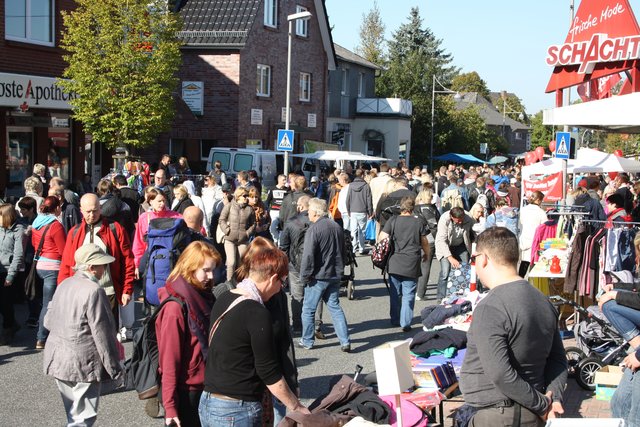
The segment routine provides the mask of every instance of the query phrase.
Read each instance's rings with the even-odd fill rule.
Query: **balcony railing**
[[[412,102],[408,100],[397,98],[357,98],[357,114],[367,114],[390,115],[411,116],[412,112]]]

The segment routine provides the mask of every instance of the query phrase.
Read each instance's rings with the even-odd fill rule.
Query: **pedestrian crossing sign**
[[[294,134],[294,130],[286,130],[281,129],[278,130],[277,145],[277,150],[282,151],[293,151]]]
[[[556,149],[555,154],[556,158],[565,159],[569,159],[569,154],[571,150],[571,134],[568,132],[556,132]]]

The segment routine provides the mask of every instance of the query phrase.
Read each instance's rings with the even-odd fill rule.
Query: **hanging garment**
[[[540,247],[540,243],[545,240],[549,238],[553,238],[556,236],[557,224],[557,220],[550,220],[538,226],[535,233],[532,243],[531,250],[531,264],[535,264],[539,258],[538,252]]]

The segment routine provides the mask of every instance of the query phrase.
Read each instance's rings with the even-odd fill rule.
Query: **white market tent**
[[[578,149],[577,155],[577,159],[573,161],[571,167],[567,166],[567,172],[572,173],[588,173],[592,172],[596,173],[603,172],[619,172],[636,173],[640,172],[640,162],[630,159],[622,157],[618,157],[612,154],[605,153],[600,151],[587,148]]]
[[[320,150],[313,153],[297,154],[291,155],[295,157],[319,160],[328,161],[359,161],[382,162],[390,159],[366,155],[358,152],[331,150]]]

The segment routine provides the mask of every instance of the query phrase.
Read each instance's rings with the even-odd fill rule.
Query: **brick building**
[[[176,100],[176,116],[171,131],[159,138],[159,144],[151,149],[140,150],[140,154],[151,163],[158,162],[160,154],[166,152],[175,157],[187,156],[193,171],[204,171],[207,156],[211,147],[240,147],[251,146],[273,150],[278,129],[283,129],[286,98],[287,51],[288,41],[288,16],[307,9],[313,16],[308,20],[292,21],[291,100],[291,129],[295,130],[295,151],[300,151],[304,141],[323,141],[326,134],[327,86],[328,72],[335,68],[335,58],[326,11],[323,0],[183,0],[176,5],[184,22],[180,36],[184,43],[182,50],[183,64],[179,72],[180,93]]]
[[[0,197],[10,200],[22,194],[24,178],[31,175],[34,162],[45,164],[51,176],[60,176],[69,181],[81,178],[88,160],[81,126],[73,121],[67,95],[54,85],[55,79],[61,76],[65,66],[59,45],[62,26],[61,10],[68,10],[74,8],[74,0],[0,0],[0,167],[2,171],[0,175]]]

